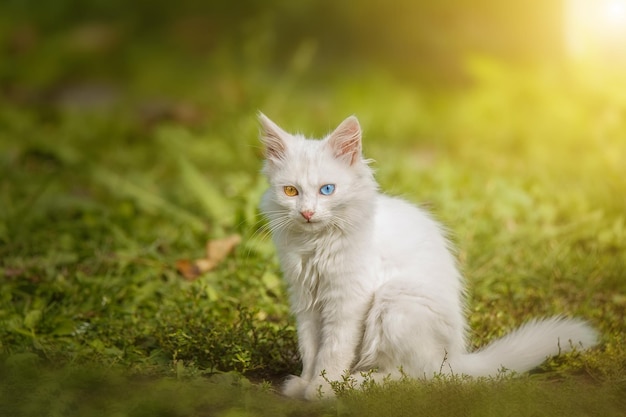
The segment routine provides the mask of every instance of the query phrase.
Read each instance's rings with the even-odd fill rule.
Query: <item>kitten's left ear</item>
[[[260,139],[265,147],[265,159],[277,161],[285,159],[286,147],[284,138],[290,136],[277,125],[261,112],[259,112],[258,116],[261,126]]]
[[[354,116],[350,116],[343,121],[329,136],[327,140],[336,158],[344,160],[350,165],[352,165],[360,159],[362,147],[361,142],[361,128],[357,118]]]

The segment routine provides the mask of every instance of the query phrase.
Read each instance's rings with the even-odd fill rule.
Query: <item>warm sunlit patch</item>
[[[569,53],[575,59],[586,61],[591,60],[610,65],[615,64],[626,65],[626,0],[567,0],[566,7],[565,36]]]

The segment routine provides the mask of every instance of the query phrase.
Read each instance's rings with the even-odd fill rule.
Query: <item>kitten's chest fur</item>
[[[335,274],[352,262],[357,253],[347,246],[346,238],[336,233],[329,232],[308,236],[297,233],[292,233],[282,237],[278,243],[279,252],[286,275],[292,285],[300,285],[309,282],[318,284],[327,280],[329,276]]]
[[[370,249],[371,241],[365,236],[346,236],[338,232],[329,231],[314,236],[304,236],[300,235],[284,236],[276,242],[278,247],[284,274],[288,282],[294,306],[299,309],[308,309],[315,306],[319,307],[334,297],[343,296],[351,291],[356,291],[369,281],[366,276],[368,273],[363,260],[369,258],[371,264],[375,263]],[[351,277],[361,278],[357,281]]]

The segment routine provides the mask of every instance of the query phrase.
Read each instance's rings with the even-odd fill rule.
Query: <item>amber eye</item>
[[[298,191],[296,187],[292,186],[286,186],[282,189],[284,189],[284,192],[287,196],[292,197],[298,195]]]

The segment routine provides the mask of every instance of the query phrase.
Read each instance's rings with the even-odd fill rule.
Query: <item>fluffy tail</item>
[[[580,349],[592,347],[597,344],[598,337],[596,331],[584,321],[559,317],[530,321],[509,334],[474,352],[465,354],[455,358],[449,358],[450,369],[453,373],[475,376],[494,376],[504,368],[521,373],[533,369],[539,365],[548,357],[572,350],[574,348]]]

